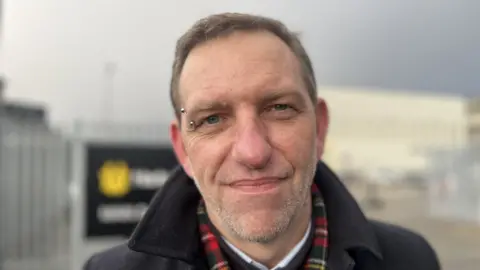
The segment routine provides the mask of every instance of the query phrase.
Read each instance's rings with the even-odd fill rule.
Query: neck
[[[211,219],[211,221],[226,240],[240,250],[256,261],[270,268],[274,267],[276,265],[295,247],[295,245],[301,241],[305,234],[311,221],[312,206],[311,199],[308,199],[305,205],[299,209],[287,230],[279,234],[279,236],[267,243],[259,243],[247,241],[234,236],[225,229],[220,222],[215,222],[215,218]]]

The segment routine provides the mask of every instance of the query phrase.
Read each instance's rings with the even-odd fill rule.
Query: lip
[[[279,188],[280,184],[281,184],[283,179],[277,178],[263,178],[259,179],[254,179],[240,180],[228,185],[231,188],[243,193],[252,194],[259,194],[272,192]]]

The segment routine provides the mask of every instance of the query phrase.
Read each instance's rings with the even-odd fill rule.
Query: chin
[[[255,211],[244,214],[232,220],[233,222],[229,224],[230,229],[241,239],[251,242],[266,243],[270,242],[287,229],[290,223],[292,217],[288,216],[285,212],[276,210],[278,211],[271,211],[267,212],[263,211]]]

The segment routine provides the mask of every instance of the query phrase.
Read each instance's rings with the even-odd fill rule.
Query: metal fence
[[[0,257],[0,264],[6,269],[24,270],[41,269],[63,269],[59,261],[64,258],[61,254],[67,254],[68,242],[68,174],[67,170],[68,154],[68,144],[62,136],[54,133],[45,126],[40,124],[21,124],[5,120],[0,121]]]
[[[75,195],[75,186],[71,185],[74,177],[72,173],[81,166],[77,161],[71,160],[72,145],[79,141],[85,142],[92,141],[131,143],[147,143],[168,141],[168,125],[128,124],[116,124],[100,122],[77,122],[69,129],[64,129],[61,133],[54,131],[43,124],[35,123],[20,123],[1,118],[0,126],[0,269],[17,270],[62,270],[69,269],[72,258],[71,249],[72,230],[71,209],[72,195]],[[80,224],[73,224],[75,228]]]
[[[477,145],[472,145],[463,148],[439,150],[432,152],[430,158],[428,191],[430,214],[433,216],[446,219],[455,219],[480,224],[480,147]]]

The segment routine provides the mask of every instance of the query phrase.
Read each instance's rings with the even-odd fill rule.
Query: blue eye
[[[206,123],[209,124],[215,124],[219,122],[220,121],[220,117],[217,115],[214,115],[207,117],[205,120]]]

